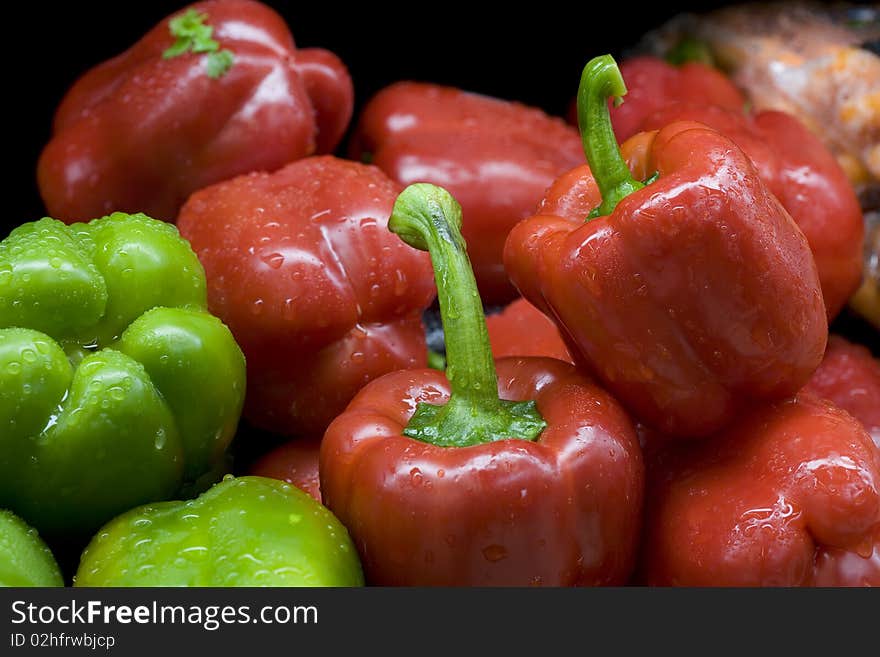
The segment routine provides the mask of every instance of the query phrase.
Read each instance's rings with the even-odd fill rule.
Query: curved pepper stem
[[[646,186],[634,179],[621,153],[613,130],[607,103],[608,98],[614,98],[615,105],[619,105],[627,90],[618,66],[611,55],[602,55],[589,61],[582,72],[577,101],[578,121],[586,157],[603,199],[602,203],[590,214],[589,219],[609,215],[623,198]]]
[[[451,389],[450,400],[443,406],[420,403],[403,433],[410,437],[442,447],[462,447],[512,438],[535,440],[546,425],[533,401],[516,402],[500,399],[497,390],[497,376],[481,302],[461,231],[461,207],[447,191],[434,185],[420,183],[408,186],[397,198],[388,225],[403,241],[417,249],[429,251],[434,269],[446,345],[447,376]]]

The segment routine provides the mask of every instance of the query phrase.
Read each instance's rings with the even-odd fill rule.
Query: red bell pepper
[[[321,444],[320,475],[324,503],[344,522],[359,550],[368,582],[380,585],[560,585],[625,584],[631,572],[641,520],[643,463],[633,425],[614,399],[566,363],[548,358],[492,359],[482,308],[459,228],[462,209],[446,191],[424,183],[408,187],[397,200],[388,226],[408,243],[431,252],[447,346],[447,374],[429,369],[394,372],[367,385],[328,429]]]
[[[436,295],[428,256],[403,244],[385,228],[399,187],[377,168],[324,155],[294,162],[274,173],[252,173],[198,191],[184,204],[178,219],[179,232],[190,241],[207,273],[209,308],[229,326],[248,360],[248,386],[244,414],[254,426],[285,435],[318,436],[366,382],[389,371],[426,364],[426,348],[421,315]]]
[[[761,181],[749,159],[729,139],[703,125],[681,121],[633,142],[646,159],[637,168],[659,174],[648,186],[634,179],[619,151],[609,119],[606,97],[624,95],[626,88],[612,57],[594,58],[584,69],[579,95],[585,151],[590,164],[561,177],[548,192],[537,215],[518,224],[507,237],[504,263],[522,295],[558,322],[575,358],[589,368],[640,420],[658,430],[678,436],[704,436],[716,432],[753,401],[794,395],[820,363],[827,338],[827,321],[815,265],[804,235]]]
[[[487,304],[502,304],[517,296],[503,268],[502,253],[505,237],[515,223],[532,213],[546,188],[559,175],[584,161],[577,132],[563,122],[531,107],[436,85],[401,81],[381,91],[365,107],[354,134],[351,155],[356,158],[367,157],[391,177],[404,185],[416,182],[428,182],[443,186],[459,200],[468,219],[463,228],[481,295]]]
[[[345,65],[333,54],[323,49],[297,49],[285,20],[268,6],[251,0],[211,0],[193,5],[163,20],[127,51],[91,69],[72,86],[56,112],[52,136],[38,162],[39,189],[51,216],[67,221],[84,220],[118,211],[142,212],[172,222],[181,205],[194,190],[253,170],[274,170],[295,159],[332,150],[345,131],[353,110],[353,86]]]
[[[840,336],[830,336],[824,359],[804,389],[831,402],[849,413],[864,426],[880,451],[880,361],[864,346],[852,343]],[[818,556],[816,566],[816,583],[820,586],[880,586],[880,528],[874,537],[872,554],[868,557],[838,548],[829,548]]]
[[[319,502],[322,501],[320,489],[319,470],[320,437],[311,436],[292,440],[268,452],[250,466],[247,475],[267,477],[284,481],[303,490]]]
[[[815,259],[829,320],[836,316],[859,286],[862,278],[862,246],[864,238],[864,222],[857,196],[845,173],[832,153],[797,118],[780,111],[765,111],[752,115],[715,106],[688,102],[667,105],[648,115],[641,123],[641,129],[647,131],[658,129],[675,121],[688,120],[706,124],[726,136],[739,146],[752,161],[769,190],[776,196],[806,236]]]
[[[760,408],[705,442],[674,445],[648,458],[647,508],[638,582],[663,586],[841,586],[866,582],[854,576],[853,561],[877,581],[875,538],[880,536],[880,454],[863,427],[853,417],[830,403],[804,392],[794,398]]]
[[[487,315],[486,321],[492,353],[497,358],[512,356],[539,356],[555,358],[568,362],[574,363],[566,345],[553,321],[524,299],[520,298],[512,302],[500,312]]]

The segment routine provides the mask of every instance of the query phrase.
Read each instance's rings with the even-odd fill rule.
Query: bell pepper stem
[[[623,198],[645,186],[634,179],[620,151],[613,129],[607,102],[609,98],[614,98],[615,105],[620,103],[627,90],[618,66],[611,55],[602,55],[589,61],[583,70],[578,92],[577,108],[579,127],[586,157],[603,199],[601,204],[590,214],[590,218],[609,215]]]
[[[546,425],[532,401],[516,402],[499,399],[496,368],[491,350],[482,304],[461,232],[461,207],[447,191],[434,185],[421,183],[408,186],[396,200],[388,227],[410,246],[430,253],[435,275],[446,346],[446,373],[451,389],[450,400],[442,406],[421,403],[404,431],[405,435],[443,447],[474,445],[508,438],[535,439]]]

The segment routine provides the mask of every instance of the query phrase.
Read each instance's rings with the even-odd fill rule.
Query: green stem
[[[514,402],[499,399],[497,388],[497,377],[482,305],[461,232],[461,207],[446,190],[433,185],[420,183],[408,186],[396,200],[388,225],[390,230],[412,247],[429,252],[434,270],[446,346],[446,373],[451,389],[450,401],[442,406],[420,403],[403,434],[442,447],[473,445],[511,438],[534,440],[546,425],[532,401]]]
[[[612,126],[607,102],[608,98],[614,97],[615,105],[619,105],[627,91],[624,81],[615,61],[609,54],[590,59],[583,71],[578,92],[578,121],[586,157],[603,199],[601,204],[590,214],[590,218],[609,215],[623,198],[645,186],[634,179],[620,151]]]

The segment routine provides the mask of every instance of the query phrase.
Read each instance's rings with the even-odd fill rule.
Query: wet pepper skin
[[[321,449],[321,486],[325,502],[349,529],[361,554],[368,583],[383,585],[450,586],[488,585],[623,585],[631,574],[639,530],[643,480],[642,454],[631,422],[613,398],[566,363],[548,358],[505,359],[498,360],[498,393],[502,399],[534,399],[547,424],[537,441],[506,440],[466,447],[438,447],[401,434],[419,401],[443,405],[449,398],[449,384],[443,373],[428,369],[392,373],[366,386],[326,432]]]
[[[862,278],[862,246],[864,238],[864,222],[857,196],[844,171],[824,144],[796,118],[783,112],[765,111],[753,115],[717,106],[688,102],[668,105],[646,116],[640,125],[643,131],[657,130],[675,121],[696,121],[710,126],[736,143],[752,161],[765,185],[779,200],[806,236],[815,259],[829,320],[836,316],[859,286]],[[631,104],[630,95],[617,111]]]
[[[594,372],[612,393],[642,421],[657,430],[677,436],[703,437],[719,430],[754,400],[781,398],[797,392],[821,361],[827,336],[826,315],[814,262],[803,234],[759,178],[750,161],[729,139],[702,125],[680,121],[657,132],[632,138],[621,149],[636,177],[646,171],[659,171],[659,180],[623,198],[610,216],[584,221],[602,199],[588,167],[580,167],[562,177],[548,190],[537,215],[518,224],[508,237],[504,259],[513,280],[525,298],[555,319],[575,358]]]
[[[268,6],[249,0],[212,0],[190,6],[205,15],[220,48],[234,53],[232,68],[218,78],[208,77],[205,55],[189,52],[166,59],[162,55],[176,41],[169,30],[169,21],[186,9],[166,18],[127,51],[87,72],[67,93],[55,115],[52,137],[38,163],[39,188],[50,214],[65,221],[82,220],[119,210],[143,212],[171,222],[185,199],[196,189],[254,170],[274,170],[291,161],[314,154],[332,151],[347,127],[353,108],[353,88],[347,69],[335,55],[323,49],[297,49],[284,19]]]
[[[8,510],[0,509],[0,587],[58,587],[65,586],[62,575],[53,554],[34,529],[30,527],[19,518]]]
[[[831,335],[824,359],[806,386],[804,390],[829,400],[861,422],[880,451],[880,363],[866,347],[848,341],[841,336]],[[838,549],[826,549],[817,560],[816,582],[821,586],[845,585],[850,586],[880,586],[880,527],[875,533],[873,553],[867,558],[855,553]]]
[[[181,232],[191,243],[207,273],[209,308],[228,324],[248,359],[248,391],[244,414],[255,426],[284,435],[319,436],[362,386],[374,378],[393,370],[426,365],[426,350],[421,314],[436,296],[429,256],[404,244],[385,228],[399,187],[375,167],[325,156],[297,161],[272,174],[253,173],[196,192],[183,207],[177,221]]]
[[[229,476],[194,500],[168,502],[135,508],[112,520],[97,533],[83,553],[74,581],[76,587],[185,586],[219,587],[240,586],[363,586],[363,575],[356,551],[346,530],[331,512],[302,491],[277,480],[252,476],[236,478]]]
[[[699,443],[674,446],[648,459],[647,511],[639,580],[651,586],[840,586],[866,583],[845,562],[856,559],[870,566],[870,557],[880,526],[880,454],[863,427],[846,412],[806,392],[790,400],[770,404],[750,414],[718,435]]]
[[[0,245],[0,506],[14,511],[48,538],[85,538],[113,516],[139,504],[198,492],[221,477],[228,467],[227,450],[235,434],[245,394],[245,359],[226,325],[206,311],[205,273],[195,254],[173,225],[141,215],[114,214],[91,222],[70,225],[48,218],[18,226]]]
[[[393,179],[405,185],[416,182],[430,182],[442,186],[455,196],[462,207],[466,218],[463,230],[482,299],[487,304],[500,304],[512,300],[516,294],[503,267],[502,254],[505,237],[514,224],[532,213],[546,188],[561,174],[584,161],[577,132],[562,121],[531,107],[442,86],[411,82],[399,82],[381,91],[365,106],[352,140],[351,154],[355,159],[367,156]]]

